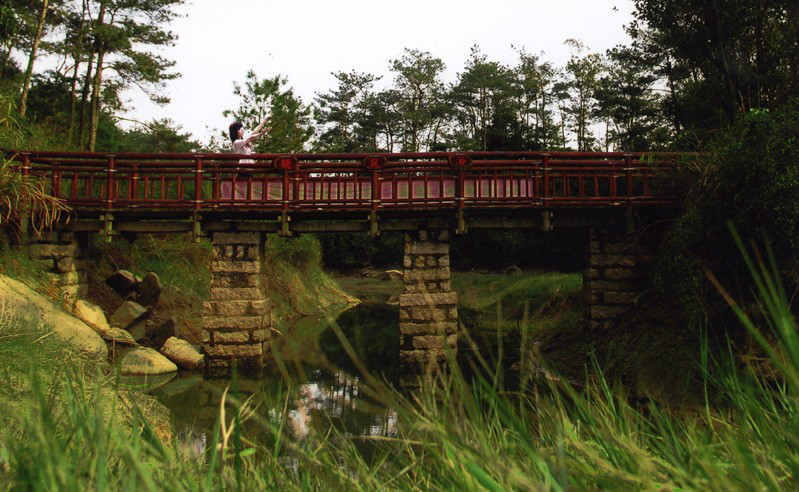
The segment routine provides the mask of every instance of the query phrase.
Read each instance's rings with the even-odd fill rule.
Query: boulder
[[[110,330],[110,326],[102,309],[96,305],[84,300],[77,300],[73,308],[73,314],[101,335]]]
[[[139,303],[145,306],[156,306],[159,300],[162,289],[160,279],[156,273],[149,272],[136,287]]]
[[[106,279],[106,284],[108,285],[120,295],[124,296],[136,288],[141,279],[134,275],[133,273],[126,270],[118,270]]]
[[[136,346],[136,341],[132,335],[127,331],[123,329],[119,328],[109,328],[109,330],[102,334],[103,339],[107,341],[116,345]]]
[[[133,347],[135,348],[126,349],[121,352],[118,362],[121,375],[151,375],[171,373],[177,371],[177,366],[172,362],[154,349],[142,347]]]
[[[197,351],[193,346],[186,341],[175,337],[171,337],[166,341],[161,349],[161,353],[163,354],[180,368],[194,370],[201,368],[205,357]]]
[[[178,335],[177,324],[177,319],[173,316],[163,322],[152,330],[148,335],[153,346],[160,349],[168,339],[172,337],[176,337]]]
[[[103,359],[107,357],[108,351],[105,343],[98,333],[81,320],[67,313],[48,299],[20,282],[0,274],[0,304],[11,313],[17,313],[19,317],[25,319],[27,323],[15,323],[14,329],[31,329],[47,333],[52,332],[55,337],[82,352],[89,355]]]
[[[151,312],[136,302],[130,301],[124,301],[112,315],[109,321],[112,327],[127,328],[149,317]]]
[[[148,330],[148,326],[151,322],[145,319],[141,320],[127,327],[127,332],[131,335],[134,340],[138,341],[142,340],[145,336]]]

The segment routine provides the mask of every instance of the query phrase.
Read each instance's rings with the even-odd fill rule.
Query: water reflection
[[[336,320],[305,319],[280,327],[284,337],[274,345],[274,351],[282,363],[258,377],[243,376],[236,379],[239,402],[251,398],[258,418],[243,423],[247,437],[269,446],[272,434],[264,422],[285,426],[285,431],[295,439],[306,439],[313,435],[327,435],[329,431],[346,436],[378,436],[395,437],[397,433],[397,414],[364,393],[360,373],[341,340],[346,340],[357,358],[370,374],[390,384],[397,380],[399,372],[399,336],[397,307],[382,303],[365,303],[344,312]],[[218,417],[222,395],[227,387],[234,388],[231,379],[205,379],[195,374],[180,374],[149,389],[170,411],[187,449],[194,455],[198,448],[205,448]],[[356,441],[356,446],[368,453],[372,446],[367,440]],[[233,406],[229,406],[228,420],[232,417]]]

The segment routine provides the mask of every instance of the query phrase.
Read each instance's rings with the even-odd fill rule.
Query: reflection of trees
[[[376,377],[383,377],[390,381],[397,381],[399,366],[399,317],[397,307],[381,303],[377,304],[361,304],[346,311],[339,316],[337,323],[343,334],[367,369]],[[355,375],[357,370],[333,330],[327,329],[320,336],[320,346],[327,359],[335,366]]]

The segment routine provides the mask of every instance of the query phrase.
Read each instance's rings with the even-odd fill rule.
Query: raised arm
[[[268,120],[268,116],[266,116],[250,135],[245,138],[245,144],[248,145],[254,140],[258,138],[268,131],[269,131],[270,127],[264,128],[265,125]]]

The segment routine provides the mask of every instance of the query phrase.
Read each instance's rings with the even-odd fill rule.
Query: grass
[[[103,377],[85,378],[92,371],[68,366],[57,378],[23,368],[52,362],[52,355],[31,356],[29,361],[16,361],[16,351],[50,350],[15,346],[18,340],[0,338],[0,364],[12,389],[3,388],[5,402],[26,393],[27,411],[12,410],[3,414],[4,426],[0,433],[0,486],[8,490],[130,490],[145,491],[280,490],[415,491],[428,490],[511,491],[786,491],[799,489],[799,333],[785,293],[774,280],[776,270],[759,261],[750,261],[766,323],[760,328],[728,297],[732,307],[766,354],[770,362],[741,368],[732,355],[714,354],[705,343],[697,351],[705,405],[688,413],[652,400],[632,400],[622,387],[603,376],[598,363],[579,389],[563,382],[525,380],[516,391],[508,392],[490,378],[494,368],[485,365],[476,378],[466,380],[455,365],[447,376],[435,375],[416,393],[400,393],[367,377],[359,389],[396,411],[398,424],[395,436],[370,438],[348,435],[334,429],[295,440],[286,427],[286,393],[276,385],[257,399],[238,400],[235,389],[221,395],[217,422],[201,454],[189,454],[179,442],[140,418],[139,402],[121,423],[108,419],[108,408],[117,399],[103,395]],[[374,453],[363,454],[358,445],[363,438],[375,442]]]

